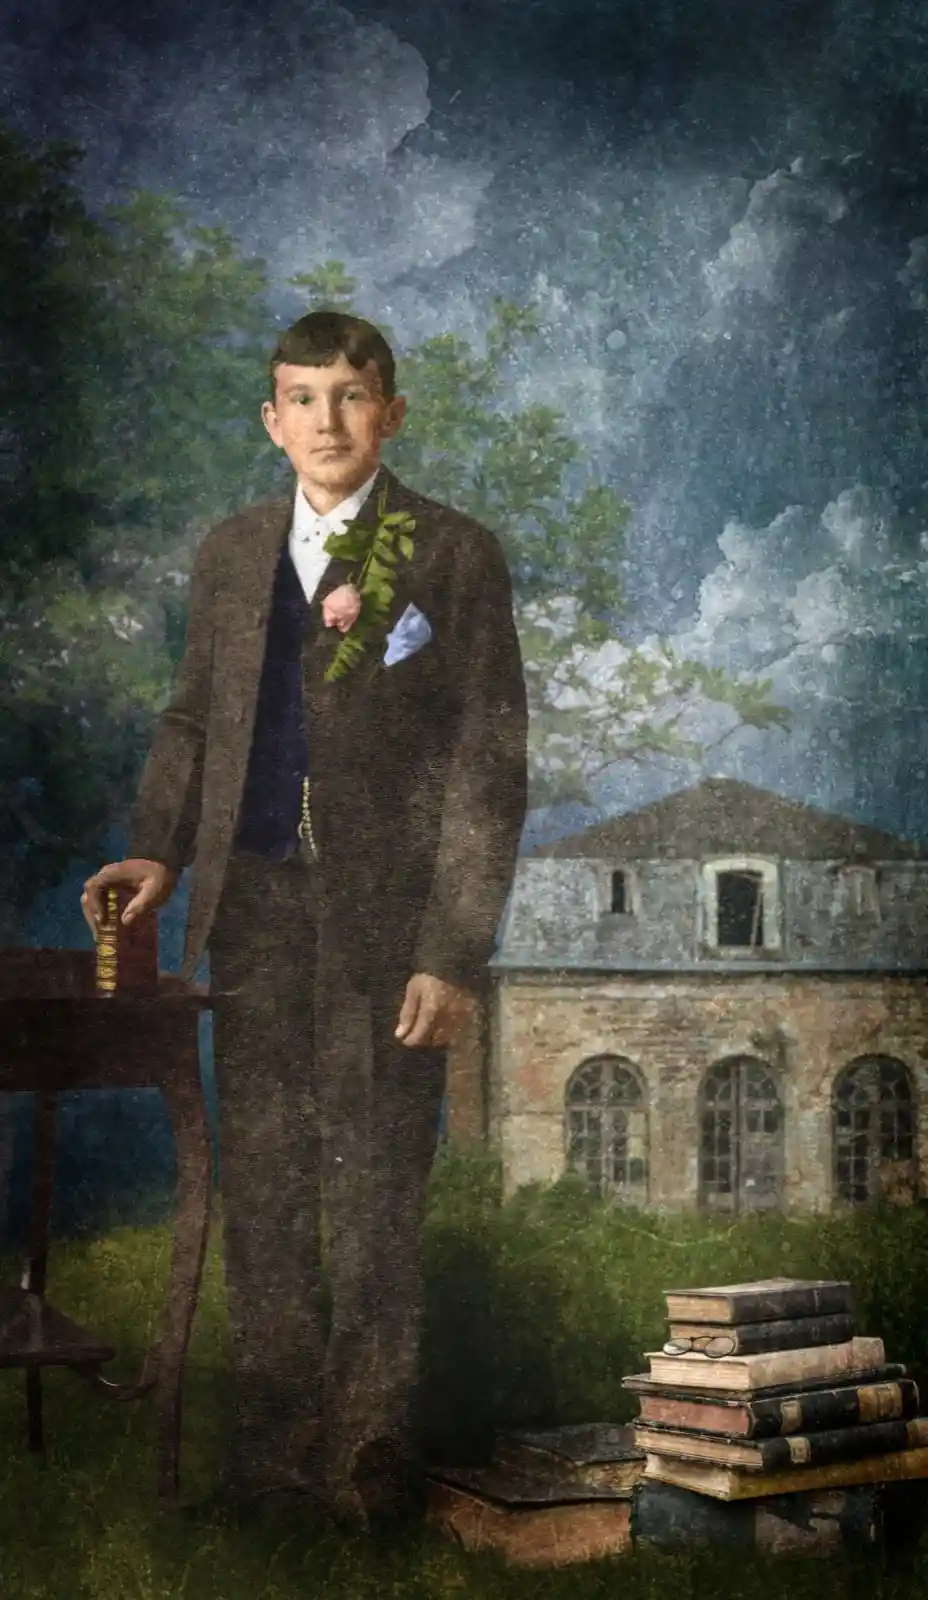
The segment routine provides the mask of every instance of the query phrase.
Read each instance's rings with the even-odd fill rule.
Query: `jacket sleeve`
[[[455,563],[446,628],[449,668],[458,686],[460,709],[444,795],[437,862],[415,950],[414,969],[464,987],[477,987],[494,948],[497,930],[511,887],[527,805],[527,704],[520,649],[513,614],[511,580],[499,542],[485,530],[473,524]]]
[[[200,817],[206,726],[210,701],[214,635],[212,542],[208,537],[198,554],[191,577],[186,644],[169,703],[159,718],[152,746],[143,770],[133,816],[130,857],[162,862],[177,873],[192,860]]]

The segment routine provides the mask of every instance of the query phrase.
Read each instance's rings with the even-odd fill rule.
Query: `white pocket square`
[[[432,630],[427,618],[415,605],[410,604],[387,636],[387,646],[382,663],[389,668],[413,654],[424,646],[432,636]]]

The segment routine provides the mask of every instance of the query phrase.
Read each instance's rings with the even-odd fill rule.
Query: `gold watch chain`
[[[298,829],[298,834],[301,840],[307,841],[314,858],[319,859],[313,832],[310,808],[310,785],[308,775],[303,778],[302,789],[301,817]]]

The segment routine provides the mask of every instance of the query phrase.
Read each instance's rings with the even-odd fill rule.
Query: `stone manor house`
[[[714,779],[522,857],[492,970],[483,1026],[451,1056],[449,1084],[450,1136],[487,1135],[501,1152],[507,1190],[532,1181],[550,1182],[572,1167],[615,1201],[668,1209],[698,1206],[719,1213],[788,1205],[809,1208],[882,1199],[912,1204],[928,1186],[928,849],[732,780]]]

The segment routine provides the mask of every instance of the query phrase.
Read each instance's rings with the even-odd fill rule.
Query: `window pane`
[[[717,896],[718,942],[720,946],[741,947],[758,947],[764,944],[763,910],[763,879],[758,871],[724,871],[717,874]]]
[[[710,1071],[703,1086],[700,1149],[700,1191],[703,1204],[711,1207],[722,1198],[726,1210],[766,1208],[780,1203],[784,1171],[783,1109],[778,1086],[766,1063],[740,1056],[719,1064]]]
[[[872,1056],[854,1062],[837,1078],[833,1093],[833,1126],[835,1197],[846,1202],[861,1204],[896,1195],[915,1194],[915,1110],[909,1076],[903,1063],[888,1057]]]
[[[583,1064],[570,1078],[565,1093],[565,1152],[569,1169],[580,1171],[595,1190],[619,1200],[645,1200],[646,1194],[647,1150],[647,1114],[642,1087],[632,1067],[619,1058],[604,1057]]]

